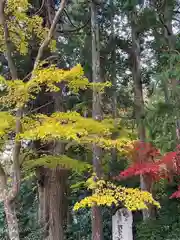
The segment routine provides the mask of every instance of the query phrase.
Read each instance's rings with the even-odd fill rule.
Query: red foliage
[[[129,156],[130,158],[133,163],[137,163],[152,162],[153,159],[159,157],[160,155],[160,153],[158,149],[154,147],[151,143],[143,142],[139,141],[135,141],[129,148]]]
[[[170,199],[176,198],[180,198],[180,185],[178,188],[178,191],[174,192],[170,197]]]
[[[176,156],[177,156],[177,152],[170,152],[168,153],[161,158],[159,162],[161,165],[161,163],[164,164],[168,164],[172,165],[174,160],[175,160]]]
[[[151,184],[155,181],[159,180],[161,178],[167,178],[170,180],[173,176],[174,175],[180,175],[180,145],[177,146],[176,151],[167,153],[163,156],[161,156],[159,150],[154,147],[149,143],[145,143],[138,141],[136,141],[129,149],[129,156],[132,162],[132,164],[125,170],[121,172],[120,173],[115,179],[119,180],[134,176],[141,175],[147,176],[148,178],[151,182]],[[179,186],[177,191],[173,193],[170,197],[170,199],[175,198],[180,198],[180,186]]]
[[[139,175],[143,175],[145,174],[152,175],[150,176],[154,179],[156,179],[159,173],[160,168],[158,164],[154,163],[138,163],[134,164],[125,170],[120,173],[118,177],[115,178],[117,179],[121,179],[130,177]]]
[[[152,180],[153,181],[159,180],[161,178],[169,178],[169,173],[175,172],[175,165],[177,169],[177,165],[176,162],[180,162],[180,161],[177,161],[177,151],[175,152],[170,152],[165,155],[161,157],[159,150],[154,147],[149,143],[143,143],[139,141],[136,141],[130,151],[131,161],[132,159],[132,165],[128,168],[120,173],[116,178],[118,180],[134,176],[141,175],[148,175]],[[180,171],[180,163],[178,168]],[[180,151],[180,146],[179,149]]]

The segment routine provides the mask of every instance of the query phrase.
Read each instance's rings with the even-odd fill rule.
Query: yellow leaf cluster
[[[91,149],[93,144],[95,144],[104,149],[109,150],[115,148],[122,153],[126,153],[126,145],[131,141],[127,138],[123,138],[123,135],[121,138],[114,140],[111,139],[111,136],[114,129],[113,121],[107,121],[106,119],[100,122],[96,121],[91,118],[83,118],[80,114],[76,112],[71,111],[66,113],[60,112],[55,113],[50,116],[40,114],[29,116],[23,116],[21,120],[22,128],[22,132],[18,135],[16,137],[17,140],[39,140],[47,142],[48,141],[61,140],[66,144],[81,145]],[[15,123],[15,117],[7,112],[0,112],[0,135],[1,137],[5,136],[8,132],[14,131]],[[21,94],[23,91],[21,89]],[[13,97],[13,93],[11,96]]]
[[[10,113],[6,112],[0,112],[0,138],[3,138],[5,134],[6,134],[10,131],[15,127],[15,119]]]
[[[160,208],[160,204],[156,201],[153,199],[152,195],[148,192],[142,191],[136,188],[137,189],[130,188],[126,188],[121,186],[117,186],[110,182],[102,181],[104,180],[98,180],[100,181],[96,182],[96,187],[92,196],[87,197],[78,202],[74,205],[74,210],[79,210],[80,208],[91,207],[96,205],[99,206],[111,206],[113,205],[118,206],[122,203],[128,210],[133,211],[144,209],[148,209],[147,204],[152,204],[159,208]]]
[[[26,55],[28,52],[29,42],[35,37],[39,40],[39,44],[43,41],[46,36],[48,32],[48,29],[42,27],[42,22],[43,22],[42,18],[37,15],[28,16],[27,12],[31,6],[28,0],[8,0],[5,8],[5,12],[10,38],[9,40],[12,42],[14,47],[15,47],[15,51],[19,52],[22,55]],[[4,40],[4,34],[2,26],[0,26],[0,51],[4,52],[6,48]],[[50,49],[54,48],[55,44],[54,40],[52,40],[50,45]]]
[[[87,84],[88,80],[84,77],[84,73],[82,68],[79,64],[73,68],[69,70],[63,70],[50,66],[50,67],[45,69],[45,68],[35,70],[35,71],[32,78],[27,82],[23,82],[22,80],[6,81],[1,75],[0,80],[0,84],[1,84],[6,87],[7,94],[5,96],[1,97],[0,102],[5,105],[8,106],[14,106],[21,107],[27,103],[30,99],[34,99],[36,94],[40,92],[42,87],[46,87],[47,92],[48,91],[58,91],[60,88],[57,86],[59,82],[65,81],[75,87],[73,88],[75,89],[84,88]],[[76,82],[77,80],[77,84],[76,86]]]
[[[92,167],[91,165],[85,162],[80,161],[75,159],[73,159],[65,155],[60,155],[56,156],[43,156],[43,157],[32,160],[25,161],[23,165],[24,169],[28,170],[34,168],[41,166],[44,166],[48,168],[55,168],[59,166],[61,168],[71,169],[72,170],[78,172],[82,172],[86,170],[91,169]]]
[[[91,147],[94,143],[99,146],[103,148],[108,150],[112,148],[116,148],[120,151],[122,151],[129,140],[123,138],[116,140],[111,140],[111,135],[114,125],[109,121],[105,120],[101,122],[96,121],[91,118],[86,118],[82,117],[79,113],[75,112],[70,112],[62,113],[64,112],[60,112],[50,115],[52,116],[41,115],[41,114],[33,116],[33,119],[28,117],[24,118],[22,122],[23,128],[23,132],[17,136],[18,139],[35,140],[49,141],[54,140],[64,140],[66,143],[71,141],[77,144],[83,145]]]
[[[6,81],[1,75],[0,80],[0,84],[6,87],[7,94],[0,99],[1,103],[7,106],[14,106],[21,107],[27,103],[30,99],[34,99],[37,94],[41,91],[42,87],[46,87],[46,91],[54,92],[60,90],[61,84],[63,81],[70,89],[70,90],[76,93],[81,89],[86,89],[91,86],[87,79],[84,75],[84,72],[82,67],[79,64],[69,70],[64,70],[60,69],[53,65],[47,68],[38,67],[33,73],[33,77],[27,82],[23,82],[22,80]],[[106,87],[106,83],[104,83],[104,87]],[[101,88],[102,91],[102,85]]]

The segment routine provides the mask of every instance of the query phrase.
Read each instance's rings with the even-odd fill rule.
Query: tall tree
[[[140,33],[138,27],[138,14],[136,4],[133,4],[131,9],[129,13],[129,18],[131,29],[132,49],[130,57],[131,61],[131,66],[132,74],[134,85],[134,107],[135,115],[138,131],[138,136],[141,142],[145,142],[146,140],[146,133],[144,121],[145,114],[143,92],[142,78],[141,69],[141,65],[140,52],[141,54],[140,45]],[[146,177],[142,175],[140,177],[140,181],[141,189],[144,190],[150,191],[150,189],[148,185],[148,179],[144,178]],[[150,216],[150,211],[144,210],[143,213],[143,218],[146,219]]]
[[[92,0],[91,3],[91,23],[92,45],[92,74],[93,82],[96,83],[101,83],[102,81],[100,71],[100,50],[99,33],[98,12],[98,2],[94,0]],[[92,240],[101,240],[103,239],[102,226],[101,211],[99,207],[95,206],[92,209]],[[97,92],[97,91],[94,87],[93,94],[93,98],[92,115],[95,120],[100,121],[101,121],[103,116],[102,115],[101,102],[102,98],[101,93]],[[101,150],[98,146],[94,145],[93,148],[93,165],[94,171],[97,175],[98,178],[101,178],[102,174],[101,163]]]

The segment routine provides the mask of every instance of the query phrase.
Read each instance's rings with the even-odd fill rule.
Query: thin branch
[[[74,25],[67,11],[66,10],[65,8],[64,11],[64,12],[68,19],[70,24],[75,28],[76,28],[78,27]]]
[[[62,33],[70,33],[77,32],[84,28],[88,25],[89,22],[90,24],[90,17],[85,24],[81,26],[74,29],[66,30],[60,30],[57,32]]]
[[[40,7],[34,14],[35,15],[39,14],[43,8],[45,4],[45,0],[42,0],[42,3]]]
[[[28,112],[27,115],[30,113],[36,112],[37,111],[44,107],[45,107],[53,103],[55,101],[52,101],[47,103],[43,105],[41,105],[41,106],[34,109],[33,110]]]
[[[164,27],[166,30],[168,35],[171,36],[172,34],[168,27],[163,20],[159,14],[159,19],[161,23]]]
[[[49,44],[52,38],[57,24],[61,14],[62,14],[63,11],[65,7],[66,1],[67,0],[61,0],[60,6],[54,18],[51,26],[46,39],[44,40],[39,49],[38,52],[37,56],[35,61],[33,70],[35,70],[39,63],[43,55],[44,50]]]

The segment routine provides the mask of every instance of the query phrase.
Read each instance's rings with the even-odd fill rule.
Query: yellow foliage
[[[108,150],[112,148],[116,148],[120,151],[123,151],[124,147],[129,140],[121,138],[117,140],[111,140],[111,133],[114,127],[114,125],[109,121],[105,121],[99,122],[91,118],[86,118],[82,117],[79,113],[75,112],[70,112],[62,113],[64,112],[53,113],[50,117],[41,114],[33,116],[33,119],[27,117],[22,120],[23,129],[23,133],[19,134],[16,138],[20,139],[35,140],[39,139],[43,141],[59,140],[72,141],[78,144],[84,145],[88,146],[88,145],[92,146],[94,143],[103,148]]]
[[[97,183],[98,178],[96,177],[96,173],[93,173],[91,177],[87,179],[86,183],[87,189],[91,189],[92,190],[97,188],[98,181]]]
[[[153,199],[152,195],[148,192],[142,191],[136,188],[137,189],[130,188],[126,188],[121,186],[117,186],[110,182],[102,181],[104,180],[98,180],[100,181],[96,182],[96,187],[92,196],[87,197],[82,200],[81,201],[76,203],[74,207],[74,210],[78,210],[78,209],[87,207],[91,207],[95,205],[100,206],[111,206],[113,205],[118,206],[123,203],[124,207],[125,207],[131,211],[139,210],[144,209],[148,209],[147,204],[152,204],[159,208],[160,208],[160,204],[156,201]]]
[[[68,144],[82,145],[91,149],[93,143],[104,149],[109,150],[115,148],[122,153],[126,153],[126,147],[131,141],[127,138],[122,137],[113,141],[111,138],[111,134],[114,129],[114,126],[112,121],[103,120],[102,122],[98,122],[91,118],[86,118],[82,117],[79,113],[75,112],[58,112],[49,116],[41,114],[34,115],[30,116],[25,116],[21,119],[22,127],[22,132],[18,135],[16,137],[17,140],[35,140],[48,141],[61,140]],[[1,121],[0,126],[0,135],[1,137],[14,130],[15,124],[15,118],[10,113],[4,112],[0,112]]]
[[[83,68],[78,63],[78,65],[69,70],[64,70],[60,69],[53,65],[47,68],[38,67],[33,73],[33,77],[27,82],[23,82],[22,80],[6,81],[1,75],[0,79],[0,83],[5,86],[7,91],[7,95],[3,96],[0,100],[1,103],[7,106],[14,106],[21,107],[26,104],[29,100],[34,99],[36,95],[40,92],[42,87],[46,87],[46,91],[54,92],[60,90],[60,83],[62,82],[66,83],[70,90],[76,93],[81,89],[85,89],[91,86],[84,74]],[[104,83],[104,87],[106,87],[106,83]],[[101,92],[102,90],[102,85],[101,86]]]
[[[15,119],[10,113],[6,112],[0,112],[0,138],[3,138],[5,134],[6,134],[10,131],[15,127]]]
[[[59,166],[61,168],[71,169],[78,172],[82,172],[86,170],[91,169],[92,167],[91,165],[85,162],[80,161],[75,159],[73,159],[65,155],[59,155],[57,156],[43,156],[43,157],[32,160],[25,161],[23,165],[24,169],[28,170],[34,168],[41,166],[44,166],[50,168],[55,168]]]
[[[36,15],[28,16],[27,12],[31,6],[28,0],[8,0],[5,9],[5,13],[7,17],[7,24],[9,32],[10,37],[10,41],[13,42],[14,48],[15,46],[15,51],[17,51],[22,55],[26,55],[28,52],[29,42],[35,37],[39,40],[39,44],[43,41],[47,34],[48,30],[47,28],[43,28],[42,26],[42,22],[43,22],[42,18]],[[2,26],[0,26],[0,51],[4,52],[6,48],[4,40],[4,34]],[[54,48],[55,44],[53,39],[50,45],[50,49]]]
[[[74,140],[78,142],[85,142],[87,136],[107,136],[111,134],[110,129],[111,126],[94,120],[91,118],[85,118],[76,112],[69,112],[65,113],[55,113],[49,117],[45,115],[39,115],[33,116],[33,120],[30,118],[32,128],[19,135],[22,140],[23,138],[31,140],[39,139],[46,140],[59,139]],[[35,128],[33,125],[35,120],[38,122]],[[26,124],[28,128],[28,118],[26,118],[27,121]]]
[[[63,70],[58,68],[54,65],[49,66],[48,68],[44,68],[40,66],[36,68],[34,72],[33,73],[33,78],[26,84],[28,84],[28,88],[31,92],[31,89],[37,88],[37,86],[45,86],[47,87],[47,91],[58,91],[59,89],[60,88],[56,85],[61,82],[64,81],[70,88],[70,89],[76,92],[80,89],[86,89],[88,84],[88,79],[84,76],[84,72],[82,67],[79,64],[69,70]]]
[[[34,115],[31,117],[25,117],[21,120],[23,129],[22,133],[17,136],[17,139],[22,140],[22,139],[31,140],[38,140],[46,141],[61,140],[68,144],[72,143],[76,145],[80,144],[81,145],[91,148],[93,143],[104,149],[109,150],[115,148],[123,154],[127,153],[126,152],[126,145],[130,143],[129,137],[123,137],[123,135],[119,138],[115,140],[110,139],[114,128],[113,122],[109,118],[108,122],[106,119],[100,122],[97,121],[91,118],[86,118],[82,117],[78,112],[58,112],[48,116],[42,114]]]

